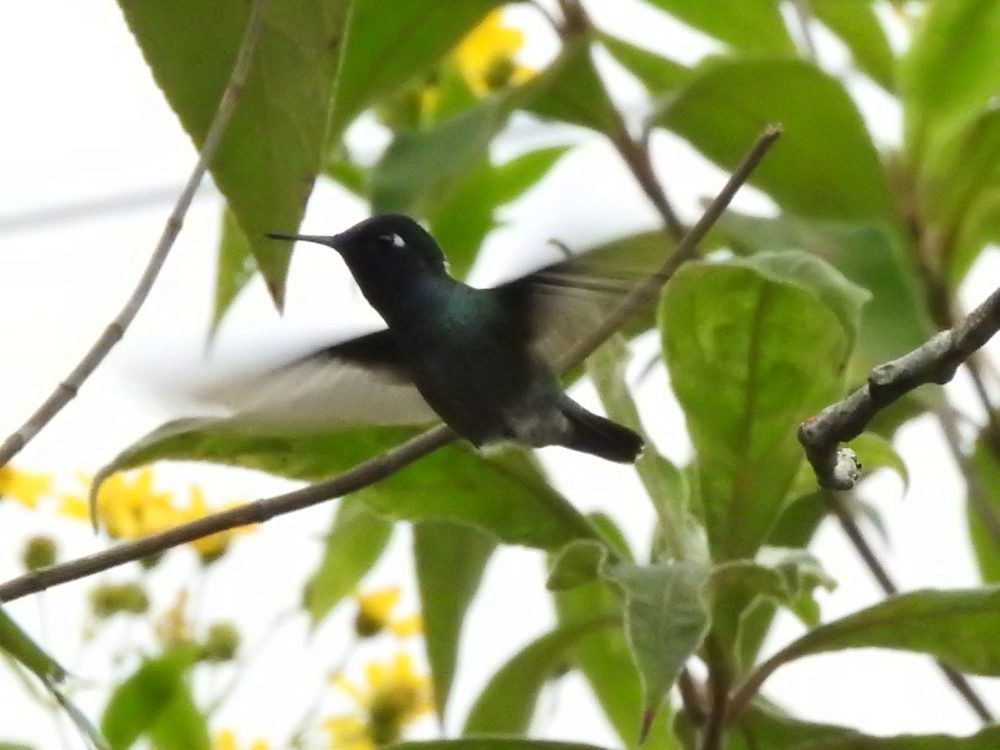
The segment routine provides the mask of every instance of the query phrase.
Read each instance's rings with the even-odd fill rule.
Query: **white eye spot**
[[[393,245],[394,247],[401,248],[405,247],[405,242],[401,236],[395,233],[384,235],[379,237],[380,240]]]

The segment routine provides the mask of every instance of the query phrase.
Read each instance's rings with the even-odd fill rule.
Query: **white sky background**
[[[194,163],[196,153],[155,85],[114,3],[52,2],[0,4],[0,65],[4,106],[0,144],[0,336],[4,353],[0,432],[13,430],[64,375],[122,305],[146,262],[179,188]],[[76,470],[92,471],[141,434],[176,415],[148,398],[136,374],[192,367],[200,354],[210,309],[221,199],[207,185],[193,205],[163,273],[129,334],[74,401],[16,460],[15,466],[56,473],[72,489]],[[766,693],[807,719],[845,723],[872,733],[972,731],[977,722],[924,657],[868,651],[813,657],[780,669],[766,684]],[[536,262],[550,236],[575,246],[656,225],[656,216],[606,142],[568,129],[566,137],[581,144],[540,186],[504,214],[513,226],[493,234],[476,278],[484,283]],[[153,576],[154,609],[169,607],[178,586],[194,585],[200,623],[237,619],[249,645],[261,639],[275,614],[296,608],[303,579],[317,562],[332,507],[324,506],[274,520],[242,539],[201,585],[193,555],[176,551]],[[890,546],[869,535],[903,588],[969,586],[978,582],[965,534],[962,483],[932,423],[922,420],[902,430],[898,444],[912,472],[912,487],[904,501],[899,481],[887,475],[869,483],[865,494],[883,511],[892,529]],[[256,659],[212,727],[235,727],[243,738],[283,739],[345,648],[350,613],[346,607],[308,638],[306,616],[299,614],[282,627]],[[226,321],[218,348],[224,354],[330,336],[372,319],[336,255],[323,248],[300,244],[294,256],[285,318],[276,316],[260,283],[254,283]],[[543,584],[542,554],[508,547],[495,558],[465,627],[465,645],[448,728],[454,734],[480,688],[499,665],[554,620]],[[115,621],[99,642],[78,658],[89,578],[10,605],[12,614],[93,689],[82,688],[75,696],[92,717],[104,706],[106,652],[129,637],[148,644],[142,628]],[[652,516],[631,471],[556,448],[541,453],[569,498],[582,509],[609,511],[644,548]],[[714,44],[629,0],[589,2],[595,21],[686,62],[695,61]],[[81,524],[5,502],[0,509],[0,577],[18,575],[21,541],[36,531],[57,535],[66,558],[106,547]],[[617,746],[579,677],[569,676],[546,694],[535,725],[541,736]],[[820,595],[825,619],[877,602],[881,595],[834,525],[823,526],[814,549],[841,584],[834,593]],[[691,219],[701,198],[715,194],[724,176],[671,136],[655,138],[658,170],[678,208]],[[195,465],[168,465],[156,472],[163,485],[179,491],[198,481],[215,504],[270,495],[292,484],[251,472]],[[72,732],[60,739],[49,716],[31,702],[7,671],[0,671],[0,740],[21,740],[43,748],[79,746]],[[660,370],[639,390],[644,415],[659,447],[674,459],[689,453],[680,416]],[[304,232],[333,233],[364,216],[365,206],[322,184],[310,204]],[[76,220],[21,222],[19,218],[60,206],[123,201],[153,192],[164,196],[132,210],[90,211]],[[859,96],[882,143],[895,141],[900,115],[867,83],[854,81],[850,88]],[[392,550],[366,582],[369,587],[409,579],[407,533],[400,525]],[[555,41],[529,9],[510,14],[536,33],[525,52],[529,62],[545,60]],[[993,255],[979,265],[963,295],[969,307],[989,293],[1000,266]],[[536,137],[538,129],[520,122],[499,149],[508,156]],[[379,134],[362,127],[351,132],[358,151],[375,153]],[[832,42],[821,45],[825,66],[834,73],[843,68],[843,52]],[[615,94],[627,109],[642,101],[640,88],[625,80]],[[783,617],[769,651],[801,631],[791,618]],[[965,381],[952,386],[966,411],[980,413]],[[1000,687],[981,679],[978,683],[1000,712]],[[225,680],[223,669],[214,684],[197,684],[199,697],[211,696]],[[741,206],[767,210],[766,198],[743,194]],[[393,644],[381,640],[364,653],[385,658]],[[137,569],[118,569],[99,580],[133,579]],[[573,393],[594,408],[594,394],[584,385]],[[417,607],[411,585],[404,612]]]

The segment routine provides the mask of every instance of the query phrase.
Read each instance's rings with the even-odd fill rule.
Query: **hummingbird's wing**
[[[572,259],[539,270],[494,288],[503,296],[506,308],[512,310],[531,349],[544,361],[553,365],[594,329],[633,287],[633,281],[625,278],[615,278],[578,259]]]
[[[233,420],[249,425],[317,428],[349,424],[425,424],[439,419],[417,390],[401,362],[395,342],[388,330],[382,330],[329,346],[277,367],[227,378],[200,389],[197,395],[200,399],[221,405],[230,411]]]

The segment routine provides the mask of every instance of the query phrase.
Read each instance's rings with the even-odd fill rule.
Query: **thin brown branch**
[[[869,375],[867,383],[839,402],[830,406],[801,424],[797,435],[822,487],[839,490],[852,489],[859,477],[857,461],[852,451],[839,445],[859,436],[877,413],[919,386],[928,383],[945,384],[953,378],[958,367],[989,340],[1000,328],[1000,288],[964,319],[951,328],[935,335],[921,346],[897,359],[874,368]]]
[[[729,704],[729,693],[731,685],[731,675],[726,657],[716,640],[710,636],[705,645],[707,654],[710,677],[711,702],[699,743],[699,750],[720,750],[724,737]]]
[[[824,497],[830,510],[836,517],[843,531],[858,553],[882,590],[887,595],[895,595],[899,590],[895,583],[851,515],[837,495],[832,492],[825,492]],[[733,693],[727,714],[727,723],[735,722],[757,694],[765,680],[794,655],[783,649],[758,666]],[[985,724],[994,721],[992,713],[964,675],[940,661],[934,661],[944,676],[960,696]]]
[[[0,602],[6,602],[133,561],[141,559],[208,535],[243,525],[257,523],[358,490],[390,475],[456,437],[448,427],[438,426],[329,480],[280,496],[259,500],[205,517],[141,539],[121,543],[105,551],[29,573],[0,585]],[[606,319],[559,364],[561,372],[580,363],[646,305],[653,301],[661,288],[682,263],[694,255],[698,242],[723,212],[737,191],[780,133],[780,129],[772,126],[765,129],[741,164],[695,225],[682,240],[657,273],[635,287]]]
[[[93,344],[87,353],[22,426],[7,438],[0,448],[0,467],[4,466],[32,440],[78,392],[84,383],[121,339],[146,299],[182,227],[184,218],[205,173],[215,154],[242,91],[262,28],[267,0],[253,0],[245,33],[229,81],[223,93],[199,154],[199,158],[168,219],[152,255],[134,290],[122,309]]]

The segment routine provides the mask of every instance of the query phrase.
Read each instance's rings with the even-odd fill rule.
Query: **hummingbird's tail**
[[[611,461],[623,463],[634,463],[643,449],[644,441],[642,437],[632,430],[588,411],[566,396],[561,402],[561,411],[570,423],[570,429],[560,444],[571,449],[589,453]]]

